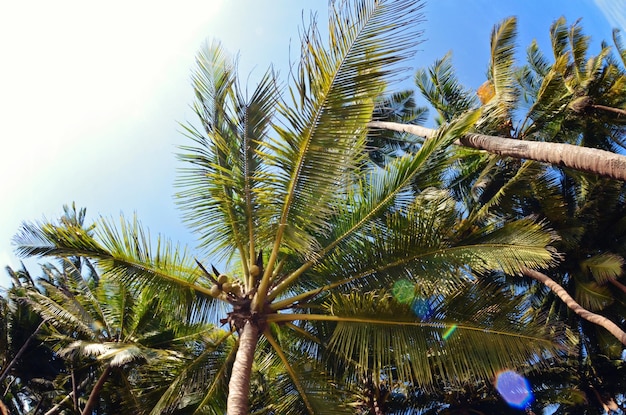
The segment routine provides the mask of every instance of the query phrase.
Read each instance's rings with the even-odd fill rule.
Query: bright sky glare
[[[6,2],[0,5],[0,158],[0,266],[19,268],[19,261],[12,253],[11,239],[23,220],[55,219],[62,213],[62,205],[75,201],[78,207],[87,207],[89,218],[136,214],[155,236],[158,232],[193,247],[193,238],[183,225],[173,200],[177,145],[185,143],[178,122],[194,121],[190,106],[193,96],[189,81],[194,55],[207,39],[220,38],[227,50],[239,55],[242,80],[251,72],[260,75],[272,62],[284,78],[291,50],[297,50],[299,28],[311,9],[318,10],[321,24],[326,20],[326,0],[256,0],[182,0],[175,2],[136,0],[113,0],[103,3],[74,0],[33,0],[25,2]],[[612,27],[626,28],[626,8],[621,0],[556,0],[550,1],[430,0],[425,6],[424,41],[407,76],[412,77],[415,68],[427,66],[450,50],[462,82],[474,89],[484,81],[489,49],[489,34],[493,26],[506,16],[518,15],[521,53],[534,36],[547,51],[549,24],[563,14],[571,24],[581,17],[584,31],[593,37],[592,53],[597,53],[600,40],[610,41]],[[0,270],[0,286],[7,286],[6,274]],[[38,276],[38,269],[29,265],[29,270]]]

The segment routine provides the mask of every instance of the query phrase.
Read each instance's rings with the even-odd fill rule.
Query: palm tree
[[[57,355],[65,361],[68,372],[64,383],[70,385],[70,392],[46,414],[58,413],[66,403],[71,403],[74,410],[84,414],[90,414],[99,406],[113,406],[104,414],[122,413],[112,410],[119,407],[125,413],[129,410],[140,414],[142,402],[128,377],[131,370],[138,372],[138,364],[159,364],[167,368],[167,363],[178,359],[178,352],[175,348],[174,326],[158,311],[158,299],[135,293],[118,283],[92,275],[87,280],[73,263],[66,263],[62,271],[49,264],[43,267],[48,277],[37,282],[40,289],[31,288],[24,294],[30,307],[46,321],[46,342],[54,345]],[[100,397],[108,384],[111,393],[107,393],[103,403],[99,405]],[[86,401],[83,400],[83,391],[88,391]],[[85,402],[81,409],[80,401]]]
[[[610,150],[617,150],[610,143],[620,143],[624,132],[621,120],[615,118],[612,124],[605,118],[599,119],[590,114],[583,117],[578,112],[570,110],[573,92],[582,88],[575,85],[585,85],[588,91],[612,91],[606,99],[614,102],[624,98],[623,91],[617,92],[619,85],[626,80],[623,71],[619,71],[616,64],[607,58],[608,49],[604,47],[600,55],[587,60],[586,71],[577,68],[584,65],[571,58],[572,54],[580,62],[586,54],[586,44],[576,24],[568,31],[563,20],[556,21],[551,29],[553,49],[558,62],[551,67],[533,42],[528,50],[528,65],[518,70],[513,67],[512,53],[515,35],[515,20],[511,18],[495,28],[492,35],[492,56],[489,67],[489,78],[486,84],[492,86],[488,99],[482,102],[483,116],[474,129],[481,134],[506,134],[525,139],[568,141],[572,143],[583,143]],[[459,148],[453,156],[460,161],[448,177],[450,187],[468,207],[467,224],[480,219],[482,215],[491,211],[503,217],[511,217],[511,213],[536,214],[544,214],[531,210],[540,194],[549,195],[559,192],[550,176],[558,172],[565,175],[568,170],[552,169],[546,170],[529,161],[520,162],[488,153]],[[447,56],[426,71],[418,71],[415,83],[443,120],[453,118],[477,103],[472,93],[460,86]],[[626,342],[626,333],[615,323],[582,307],[548,276],[529,269],[525,275],[548,285],[581,316],[603,326],[622,342]],[[522,105],[520,96],[528,103],[528,112],[521,120],[513,122],[516,108]],[[581,81],[574,85],[573,81],[576,70]],[[556,221],[555,215],[551,215],[549,220]],[[531,196],[530,188],[538,193]],[[580,192],[582,188],[567,191]],[[549,203],[556,204],[564,202],[554,201]]]
[[[66,407],[83,414],[102,413],[143,413],[146,407],[156,402],[154,385],[133,379],[149,377],[150,367],[157,366],[159,371],[175,371],[187,351],[186,343],[200,337],[201,333],[213,329],[199,324],[186,327],[172,315],[163,313],[158,298],[109,278],[102,278],[89,260],[78,256],[62,258],[59,266],[48,264],[42,265],[44,277],[21,285],[22,289],[14,297],[41,321],[36,332],[43,339],[42,345],[54,350],[55,359],[64,363],[65,370],[57,376],[56,382],[64,393],[60,395],[55,405],[48,403],[47,415],[58,413]],[[93,228],[84,226],[85,209],[78,210],[64,206],[65,212],[60,221],[66,227],[90,235]]]
[[[199,352],[180,373],[180,378],[195,379],[194,389],[206,385],[195,413],[220,413],[215,403],[225,396],[229,415],[248,414],[253,368],[259,364],[259,350],[271,350],[275,362],[280,362],[287,386],[284,398],[297,398],[308,414],[333,413],[342,406],[323,390],[305,381],[303,360],[315,360],[324,349],[339,361],[351,361],[356,374],[377,380],[393,372],[397,380],[428,386],[437,376],[467,378],[471,373],[490,378],[505,365],[517,365],[559,354],[564,345],[559,337],[531,323],[492,331],[474,322],[416,320],[408,305],[381,291],[402,277],[412,284],[429,284],[448,291],[491,270],[512,274],[553,264],[552,235],[541,223],[526,219],[468,229],[459,226],[459,211],[447,191],[432,188],[446,169],[446,148],[473,126],[481,113],[469,112],[446,124],[414,154],[395,158],[382,169],[368,164],[366,148],[368,125],[379,96],[401,68],[398,64],[411,55],[419,34],[420,6],[418,0],[334,2],[330,13],[329,44],[326,48],[314,23],[303,35],[300,65],[293,73],[288,103],[283,100],[270,70],[248,97],[237,83],[235,65],[216,43],[199,55],[194,81],[200,127],[186,127],[193,144],[182,147],[184,163],[178,196],[189,225],[196,231],[205,254],[210,254],[222,273],[207,260],[198,261],[163,240],[155,245],[137,223],[100,221],[95,235],[69,223],[26,223],[15,240],[21,255],[84,256],[93,259],[104,278],[116,278],[134,287],[140,285],[173,309],[172,313],[195,322],[219,320],[230,329],[211,338],[213,346]],[[316,340],[315,327],[330,331],[329,340],[302,352],[289,339]],[[449,342],[444,334],[454,325],[457,335]]]
[[[56,358],[52,349],[40,341],[44,324],[40,317],[35,313],[21,300],[26,290],[33,286],[33,279],[25,268],[15,271],[7,266],[7,272],[12,280],[12,287],[7,290],[6,297],[1,299],[2,311],[1,317],[2,327],[2,336],[1,349],[2,363],[0,373],[0,384],[3,392],[0,397],[0,401],[5,403],[9,412],[16,414],[25,414],[32,408],[36,409],[50,405],[54,379],[65,370],[63,362]]]
[[[521,162],[467,149],[456,149],[461,161],[448,177],[450,186],[459,201],[466,206],[468,224],[479,222],[490,214],[506,220],[532,215],[546,219],[560,236],[555,245],[564,257],[557,268],[549,271],[525,270],[523,274],[542,283],[540,288],[527,285],[523,289],[535,290],[542,314],[548,312],[549,321],[567,321],[579,341],[578,355],[572,358],[575,364],[555,364],[550,372],[543,375],[549,390],[560,391],[559,400],[566,395],[582,397],[596,407],[604,405],[607,412],[623,389],[618,382],[607,382],[606,379],[621,379],[623,370],[619,362],[626,340],[624,329],[624,292],[622,283],[624,258],[622,224],[624,216],[624,183],[591,177],[569,169],[549,168],[528,160]],[[607,119],[605,115],[590,110],[584,113],[571,107],[575,95],[607,92],[605,97],[596,98],[615,102],[622,93],[616,86],[625,81],[616,64],[607,59],[607,49],[603,48],[599,56],[586,59],[587,65],[575,64],[584,60],[587,45],[576,24],[568,30],[560,19],[551,27],[553,49],[557,62],[551,67],[533,42],[528,51],[528,65],[517,71],[498,69],[489,73],[505,74],[505,80],[490,79],[487,83],[496,85],[489,99],[481,104],[502,108],[503,117],[493,117],[489,109],[482,111],[487,120],[478,121],[476,128],[480,133],[492,133],[510,117],[505,108],[518,106],[515,100],[501,102],[498,86],[519,83],[513,96],[524,97],[529,111],[520,122],[510,123],[511,135],[542,140],[560,140],[576,144],[581,143],[615,151],[623,140],[623,123],[619,118]],[[443,66],[438,62],[427,72],[418,72],[418,87],[440,114],[453,118],[462,112],[447,104],[445,113],[441,110],[442,100],[433,98],[451,90],[461,91],[451,69],[446,69],[445,83],[436,69]],[[496,46],[500,43],[510,43],[511,35],[499,41],[501,30],[496,29],[492,39],[493,53],[510,48]],[[581,400],[571,400],[562,407],[581,406]],[[513,63],[505,58],[492,58],[491,67],[497,62]],[[461,94],[460,102],[470,100]],[[545,286],[552,291],[546,295]]]
[[[538,161],[626,181],[626,156],[615,152],[617,148],[607,144],[612,142],[623,148],[626,100],[626,72],[610,55],[610,48],[605,45],[597,56],[586,58],[588,40],[575,23],[568,31],[563,18],[554,23],[551,32],[555,63],[551,66],[533,42],[528,51],[529,65],[517,75],[525,91],[516,85],[512,54],[516,29],[516,18],[509,18],[494,29],[492,36],[492,61],[489,66],[489,78],[486,84],[491,102],[484,102],[485,120],[494,123],[489,129],[481,128],[459,138],[456,144],[508,157]],[[454,79],[449,80],[448,56],[430,70],[431,77],[446,87],[431,89],[432,83],[425,72],[418,73],[416,80],[423,94],[442,115],[454,115],[454,110],[471,107],[473,102]],[[432,137],[437,131],[425,127],[385,121],[372,121],[370,127],[408,133],[427,138]],[[518,106],[519,94],[523,92],[530,93],[534,102],[530,103],[526,118],[516,127],[515,136],[511,136],[513,125],[507,126],[514,117],[510,112]],[[608,141],[606,146],[595,142],[580,142],[575,134],[583,124],[591,131],[596,130],[598,136]],[[619,55],[623,61],[624,51],[619,32],[614,31],[614,41]]]

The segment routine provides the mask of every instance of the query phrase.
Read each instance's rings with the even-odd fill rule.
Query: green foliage
[[[251,389],[249,407],[256,414],[318,414],[376,410],[430,395],[445,401],[437,389],[454,390],[459,400],[468,385],[488,385],[500,369],[517,368],[526,373],[560,367],[571,349],[573,334],[555,320],[567,321],[575,331],[584,370],[595,367],[600,351],[614,357],[620,346],[580,323],[539,287],[509,283],[529,268],[556,273],[584,306],[616,315],[624,308],[623,294],[616,295],[624,257],[624,186],[528,161],[518,162],[453,146],[459,137],[474,132],[537,140],[583,143],[605,148],[621,143],[622,126],[613,113],[593,105],[623,105],[623,72],[603,49],[597,56],[587,58],[588,41],[576,24],[568,29],[560,19],[552,27],[554,64],[532,43],[525,68],[514,67],[516,20],[510,17],[493,29],[486,85],[492,89],[484,103],[458,82],[449,54],[415,77],[418,87],[438,113],[440,127],[431,139],[408,142],[400,135],[371,132],[367,125],[373,117],[414,122],[424,115],[407,91],[382,97],[419,41],[420,1],[357,1],[331,2],[328,44],[313,21],[302,33],[301,56],[286,89],[269,69],[249,96],[239,83],[236,62],[215,42],[199,53],[193,79],[199,123],[184,126],[190,143],[181,147],[177,198],[187,223],[198,236],[201,261],[161,237],[153,240],[137,219],[104,220],[84,226],[84,211],[68,210],[58,222],[25,223],[15,239],[20,255],[62,258],[61,266],[44,266],[45,278],[22,293],[29,307],[46,321],[47,339],[72,372],[60,380],[71,385],[70,374],[92,386],[101,373],[110,376],[100,400],[102,413],[114,413],[115,405],[149,413],[223,414],[234,389],[242,387],[232,375],[234,366],[242,361],[247,326],[258,330],[251,366],[243,368]],[[432,306],[432,315],[415,315],[410,301],[403,302],[389,293],[400,279]],[[573,398],[574,383],[594,379],[590,369],[584,377],[564,380],[558,392]],[[516,120],[522,100],[529,110]]]

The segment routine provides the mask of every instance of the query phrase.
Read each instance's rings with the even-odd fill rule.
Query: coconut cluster
[[[213,284],[210,290],[212,296],[217,298],[220,297],[226,299],[229,294],[236,297],[242,297],[244,290],[244,288],[241,283],[225,274],[220,274],[215,281],[218,283]],[[252,264],[249,269],[250,276],[255,279],[260,276],[261,270],[259,266],[255,264]]]

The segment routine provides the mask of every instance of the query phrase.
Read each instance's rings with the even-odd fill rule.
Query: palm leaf
[[[534,268],[549,267],[555,260],[554,250],[550,245],[556,236],[543,225],[528,219],[507,222],[501,225],[489,224],[466,235],[458,233],[457,217],[455,203],[445,192],[432,190],[424,192],[414,200],[413,204],[371,224],[360,238],[356,236],[345,242],[340,250],[326,258],[313,268],[298,284],[293,286],[294,294],[272,305],[274,309],[290,308],[294,303],[305,301],[327,290],[339,287],[343,290],[366,290],[389,285],[401,278],[421,284],[435,285],[442,290],[450,289],[469,278],[491,271],[501,271],[510,275],[519,275],[525,267]]]
[[[299,414],[303,413],[316,414],[343,414],[354,413],[342,400],[345,392],[338,388],[333,380],[326,372],[317,357],[308,353],[306,348],[302,348],[302,341],[297,338],[298,333],[290,330],[283,330],[279,325],[271,325],[271,330],[266,330],[264,336],[271,348],[265,348],[262,343],[259,352],[265,356],[259,360],[264,363],[257,367],[272,385],[270,393],[273,399],[268,399],[269,403],[268,407],[280,414]],[[278,390],[273,390],[274,386],[278,386]]]
[[[272,225],[276,238],[266,269],[266,277],[272,271],[281,245],[305,255],[320,248],[312,235],[328,233],[325,218],[334,213],[334,201],[345,194],[346,182],[351,176],[351,172],[362,165],[367,131],[364,127],[371,117],[377,97],[400,68],[396,65],[412,54],[419,34],[414,21],[419,2],[411,1],[400,3],[387,1],[332,3],[338,8],[330,10],[330,38],[328,51],[324,48],[321,36],[314,24],[302,39],[302,57],[291,88],[292,104],[280,110],[286,126],[277,129],[281,137],[267,146],[264,155],[278,171],[271,186],[274,197],[268,202],[272,208],[260,222]]]
[[[581,26],[579,26],[578,21],[571,26],[568,35],[569,45],[573,60],[573,70],[576,78],[579,84],[582,84],[585,77],[584,73],[586,61],[586,55],[589,43],[589,37],[583,35]]]
[[[198,55],[197,68],[194,78],[194,87],[197,97],[196,112],[204,129],[200,131],[191,126],[186,127],[187,135],[195,142],[195,146],[182,146],[183,153],[178,157],[189,166],[181,170],[178,185],[183,188],[178,194],[179,202],[186,212],[185,219],[198,234],[202,246],[208,248],[210,252],[230,256],[238,249],[243,258],[254,258],[256,211],[263,206],[257,199],[262,198],[263,168],[258,150],[260,143],[266,138],[279,96],[275,78],[271,71],[266,72],[249,99],[243,95],[235,79],[236,64],[226,57],[219,44],[213,44]]]
[[[217,313],[223,310],[224,303],[211,297],[209,286],[212,284],[197,267],[185,251],[159,238],[154,249],[149,235],[137,220],[127,221],[122,217],[118,229],[110,222],[102,219],[95,235],[90,235],[81,228],[71,225],[60,225],[52,223],[24,223],[15,239],[18,252],[25,255],[85,256],[94,260],[102,271],[103,275],[117,278],[131,286],[141,282],[163,303],[175,304],[179,307],[170,309],[187,318],[214,318]]]
[[[515,83],[514,68],[515,39],[517,35],[517,22],[514,16],[506,19],[494,28],[491,35],[491,55],[489,67],[488,79],[495,91],[495,97],[485,105],[484,117],[479,126],[482,132],[495,131],[502,131],[512,117],[512,111],[516,106],[519,94]]]
[[[623,64],[625,68],[626,66],[626,47],[623,42],[621,34],[621,31],[618,29],[613,29],[612,36],[614,43]]]
[[[152,408],[150,414],[156,415],[176,409],[184,409],[190,413],[199,414],[223,414],[226,406],[226,400],[229,370],[235,357],[236,349],[232,334],[219,330],[213,330],[203,336],[194,338],[192,343],[188,343],[190,348],[182,361],[176,367],[172,368],[173,376],[165,383],[159,383],[168,387],[159,391],[159,398]],[[153,370],[163,372],[157,366]]]
[[[537,42],[533,40],[527,49],[527,60],[528,64],[532,69],[536,73],[541,77],[545,77],[550,69],[551,66],[547,59],[539,49]]]
[[[609,253],[603,253],[591,257],[585,260],[581,261],[581,269],[588,271],[597,283],[602,284],[618,278],[623,275],[624,258],[618,255]]]
[[[582,307],[591,311],[599,311],[604,309],[615,301],[610,289],[605,285],[601,285],[594,281],[588,281],[579,276],[574,276],[576,283],[574,297],[577,303],[579,303]]]
[[[475,307],[476,313],[458,315],[442,320],[423,321],[415,317],[409,305],[399,304],[388,293],[372,292],[364,294],[354,293],[334,296],[325,303],[324,310],[329,314],[280,314],[268,316],[269,321],[289,321],[298,320],[335,322],[336,326],[328,342],[330,350],[344,361],[354,361],[353,369],[363,377],[370,372],[388,379],[396,379],[400,382],[414,382],[422,387],[432,386],[437,376],[441,375],[452,382],[460,382],[481,377],[490,379],[501,367],[523,365],[529,360],[537,361],[544,353],[559,354],[563,346],[553,333],[542,332],[542,326],[515,324],[515,312],[509,316],[510,320],[502,316],[486,319],[487,313],[495,313],[498,309],[490,311],[482,307]]]
[[[268,298],[273,299],[292,286],[303,273],[329,255],[340,257],[347,252],[365,252],[360,249],[365,247],[370,237],[369,233],[377,226],[380,219],[389,209],[400,211],[408,206],[414,198],[413,186],[429,186],[432,182],[432,176],[442,171],[446,163],[445,148],[460,135],[469,129],[480,115],[479,110],[465,114],[458,120],[439,130],[438,135],[426,141],[417,153],[392,160],[384,169],[374,171],[365,179],[354,184],[352,190],[346,197],[343,205],[335,205],[335,214],[329,218],[333,220],[330,234],[319,252],[315,252],[312,258],[277,284]],[[347,254],[345,258],[355,258]]]
[[[568,31],[565,25],[566,22],[564,17],[560,17],[551,25],[550,30],[550,36],[552,47],[553,55],[555,60],[562,56],[566,54],[568,46]]]
[[[462,86],[455,73],[451,60],[451,53],[447,53],[443,58],[437,60],[426,70],[417,70],[415,77],[415,82],[421,93],[438,112],[441,118],[438,122],[440,124],[451,121],[472,108],[476,107],[477,102],[475,94]]]

